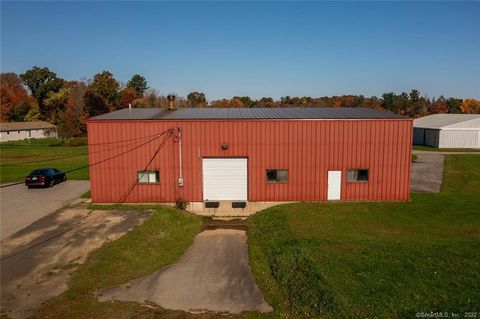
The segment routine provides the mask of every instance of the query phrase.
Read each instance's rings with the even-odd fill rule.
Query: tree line
[[[131,106],[137,108],[168,108],[168,98],[149,86],[143,75],[136,74],[126,83],[121,83],[108,71],[103,71],[94,75],[92,79],[85,81],[68,81],[58,77],[56,73],[45,67],[41,68],[35,66],[21,74],[5,73],[0,74],[0,90],[1,122],[45,120],[56,125],[60,136],[66,138],[85,135],[86,131],[86,119],[90,117]],[[255,99],[245,96],[236,96],[230,99],[223,99],[208,101],[204,93],[192,92],[185,97],[177,97],[175,102],[177,108],[190,107],[248,108],[257,107],[364,107],[376,109],[384,109],[395,113],[412,117],[418,117],[439,113],[480,113],[480,101],[473,99],[464,99],[449,97],[429,98],[421,95],[420,91],[414,89],[407,93],[396,94],[390,92],[378,97],[366,97],[362,95],[349,95],[326,97],[295,97],[285,96],[276,101],[270,97]]]

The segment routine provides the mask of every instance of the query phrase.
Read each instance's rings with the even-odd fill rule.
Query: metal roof
[[[423,128],[434,128],[438,129],[449,126],[464,122],[471,121],[471,120],[480,119],[480,114],[435,114],[419,118],[414,120],[414,127]]]
[[[4,132],[5,131],[29,130],[46,129],[51,129],[56,127],[56,126],[50,123],[42,121],[37,121],[35,122],[10,122],[0,123],[0,131]]]
[[[172,110],[156,108],[145,108],[123,109],[91,118],[89,120],[147,120],[151,119],[166,120],[197,120],[248,119],[406,119],[406,117],[382,110],[378,110],[366,108],[341,108],[309,107],[302,108],[297,108],[181,108]]]
[[[125,119],[132,120],[141,120],[154,119],[162,116],[162,114],[170,112],[166,109],[158,108],[134,108],[130,109],[126,108],[127,109],[122,109],[112,112],[104,114],[90,118],[96,120],[116,120],[120,119],[121,120]]]

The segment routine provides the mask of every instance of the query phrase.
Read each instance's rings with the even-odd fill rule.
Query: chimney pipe
[[[175,96],[174,94],[170,94],[167,96],[168,102],[168,109],[172,110],[173,109],[175,108]]]

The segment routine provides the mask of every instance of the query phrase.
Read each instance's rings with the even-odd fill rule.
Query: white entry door
[[[330,200],[340,200],[341,198],[341,171],[328,171],[328,190],[327,199]]]
[[[205,201],[219,201],[223,200],[232,201],[247,201],[248,191],[248,166],[246,158],[203,158],[203,196]]]

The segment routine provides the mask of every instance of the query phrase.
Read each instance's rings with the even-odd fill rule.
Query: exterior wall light
[[[228,150],[228,146],[229,148],[228,144],[222,144],[221,147],[222,150]]]

